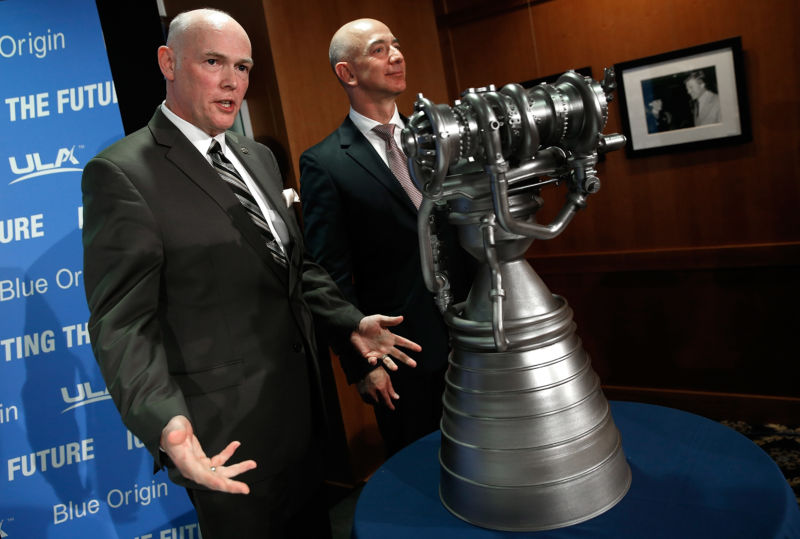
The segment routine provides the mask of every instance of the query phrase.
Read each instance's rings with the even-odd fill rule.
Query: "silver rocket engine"
[[[584,521],[613,507],[627,493],[632,475],[598,378],[576,332],[571,310],[564,298],[552,294],[524,257],[534,239],[550,239],[561,233],[600,185],[595,168],[599,154],[623,147],[625,136],[602,134],[613,89],[613,71],[607,69],[602,84],[570,70],[553,83],[526,90],[517,84],[466,90],[453,106],[432,103],[420,94],[402,138],[410,169],[424,196],[418,217],[424,279],[445,317],[453,345],[443,398],[440,459],[440,498],[449,511],[465,521],[491,529],[522,531],[553,529]],[[431,216],[438,205],[458,231],[459,243],[478,261],[479,270],[465,303],[452,304],[447,270]],[[566,186],[566,201],[550,224],[539,224],[535,215],[543,203],[542,190],[554,186]]]

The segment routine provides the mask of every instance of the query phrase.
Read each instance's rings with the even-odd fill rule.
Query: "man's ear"
[[[350,67],[349,62],[338,62],[335,66],[335,72],[340,81],[345,85],[349,86],[353,86],[357,85],[357,79],[354,72]]]
[[[169,47],[165,46],[159,46],[157,54],[159,67],[166,80],[172,81],[175,77],[175,63],[176,65],[175,51]]]

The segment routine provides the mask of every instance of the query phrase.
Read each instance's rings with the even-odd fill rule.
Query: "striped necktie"
[[[395,124],[383,124],[375,126],[372,130],[386,143],[387,161],[392,172],[416,208],[419,209],[422,199],[422,194],[413,182],[409,173],[406,157],[397,144],[394,137]]]
[[[249,190],[246,184],[231,162],[223,155],[219,141],[213,140],[208,152],[215,169],[245,209],[249,217],[259,230],[273,259],[284,268],[288,267],[287,259],[274,237],[266,220],[261,210]]]

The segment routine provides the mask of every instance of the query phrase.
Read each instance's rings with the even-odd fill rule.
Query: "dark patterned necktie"
[[[209,148],[208,153],[215,168],[222,179],[229,187],[246,211],[249,217],[259,230],[273,259],[285,268],[288,267],[287,259],[274,237],[262,212],[249,190],[246,184],[233,165],[223,154],[219,142],[214,140]]]
[[[375,126],[373,130],[386,144],[387,159],[391,170],[402,187],[409,197],[416,208],[419,209],[422,199],[422,194],[413,182],[409,173],[406,157],[398,146],[393,135],[395,128],[395,124],[385,124]]]

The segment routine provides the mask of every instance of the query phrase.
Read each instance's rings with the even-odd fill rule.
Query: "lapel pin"
[[[243,147],[240,148],[241,150],[244,154],[248,154],[249,152],[249,150],[247,148]]]

